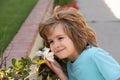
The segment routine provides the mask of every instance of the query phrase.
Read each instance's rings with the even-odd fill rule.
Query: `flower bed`
[[[78,4],[77,5],[78,0],[55,0],[54,5],[54,6],[58,6],[59,4],[59,6],[68,8],[72,7],[78,9],[79,9]]]

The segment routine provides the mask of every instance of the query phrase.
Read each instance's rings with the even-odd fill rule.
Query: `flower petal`
[[[43,52],[41,51],[37,51],[36,54],[38,56],[42,56],[43,54]]]
[[[48,54],[50,49],[45,47],[44,50],[43,54],[45,55]]]
[[[48,53],[46,56],[45,54],[45,58],[49,61],[54,62],[54,54],[55,53],[52,52]]]

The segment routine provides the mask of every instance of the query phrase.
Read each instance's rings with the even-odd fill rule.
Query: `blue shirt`
[[[76,60],[76,62],[75,60],[73,64],[71,61],[68,61],[67,66],[67,68],[69,80],[117,80],[120,76],[120,66],[112,57],[109,53],[100,48],[99,48],[88,46],[87,49],[84,50]]]

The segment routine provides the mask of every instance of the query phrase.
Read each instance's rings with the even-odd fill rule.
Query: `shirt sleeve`
[[[92,58],[96,65],[99,71],[105,79],[106,80],[117,80],[120,76],[120,65],[116,62],[118,61],[114,61],[116,60],[107,52],[102,49],[98,49],[93,55]]]

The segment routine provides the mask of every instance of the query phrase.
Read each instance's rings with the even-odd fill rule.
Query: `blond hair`
[[[64,8],[62,9],[58,7],[57,6],[54,10],[52,17],[50,18],[46,21],[40,24],[39,29],[40,36],[44,39],[46,44],[44,44],[48,47],[49,47],[49,43],[47,42],[47,38],[48,34],[52,33],[50,31],[50,29],[54,29],[55,28],[57,24],[61,24],[62,25],[65,32],[68,36],[73,42],[77,49],[81,51],[86,48],[87,45],[92,45],[96,47],[97,47],[97,42],[95,33],[87,24],[84,18],[81,13],[77,10],[73,8],[64,9]]]

